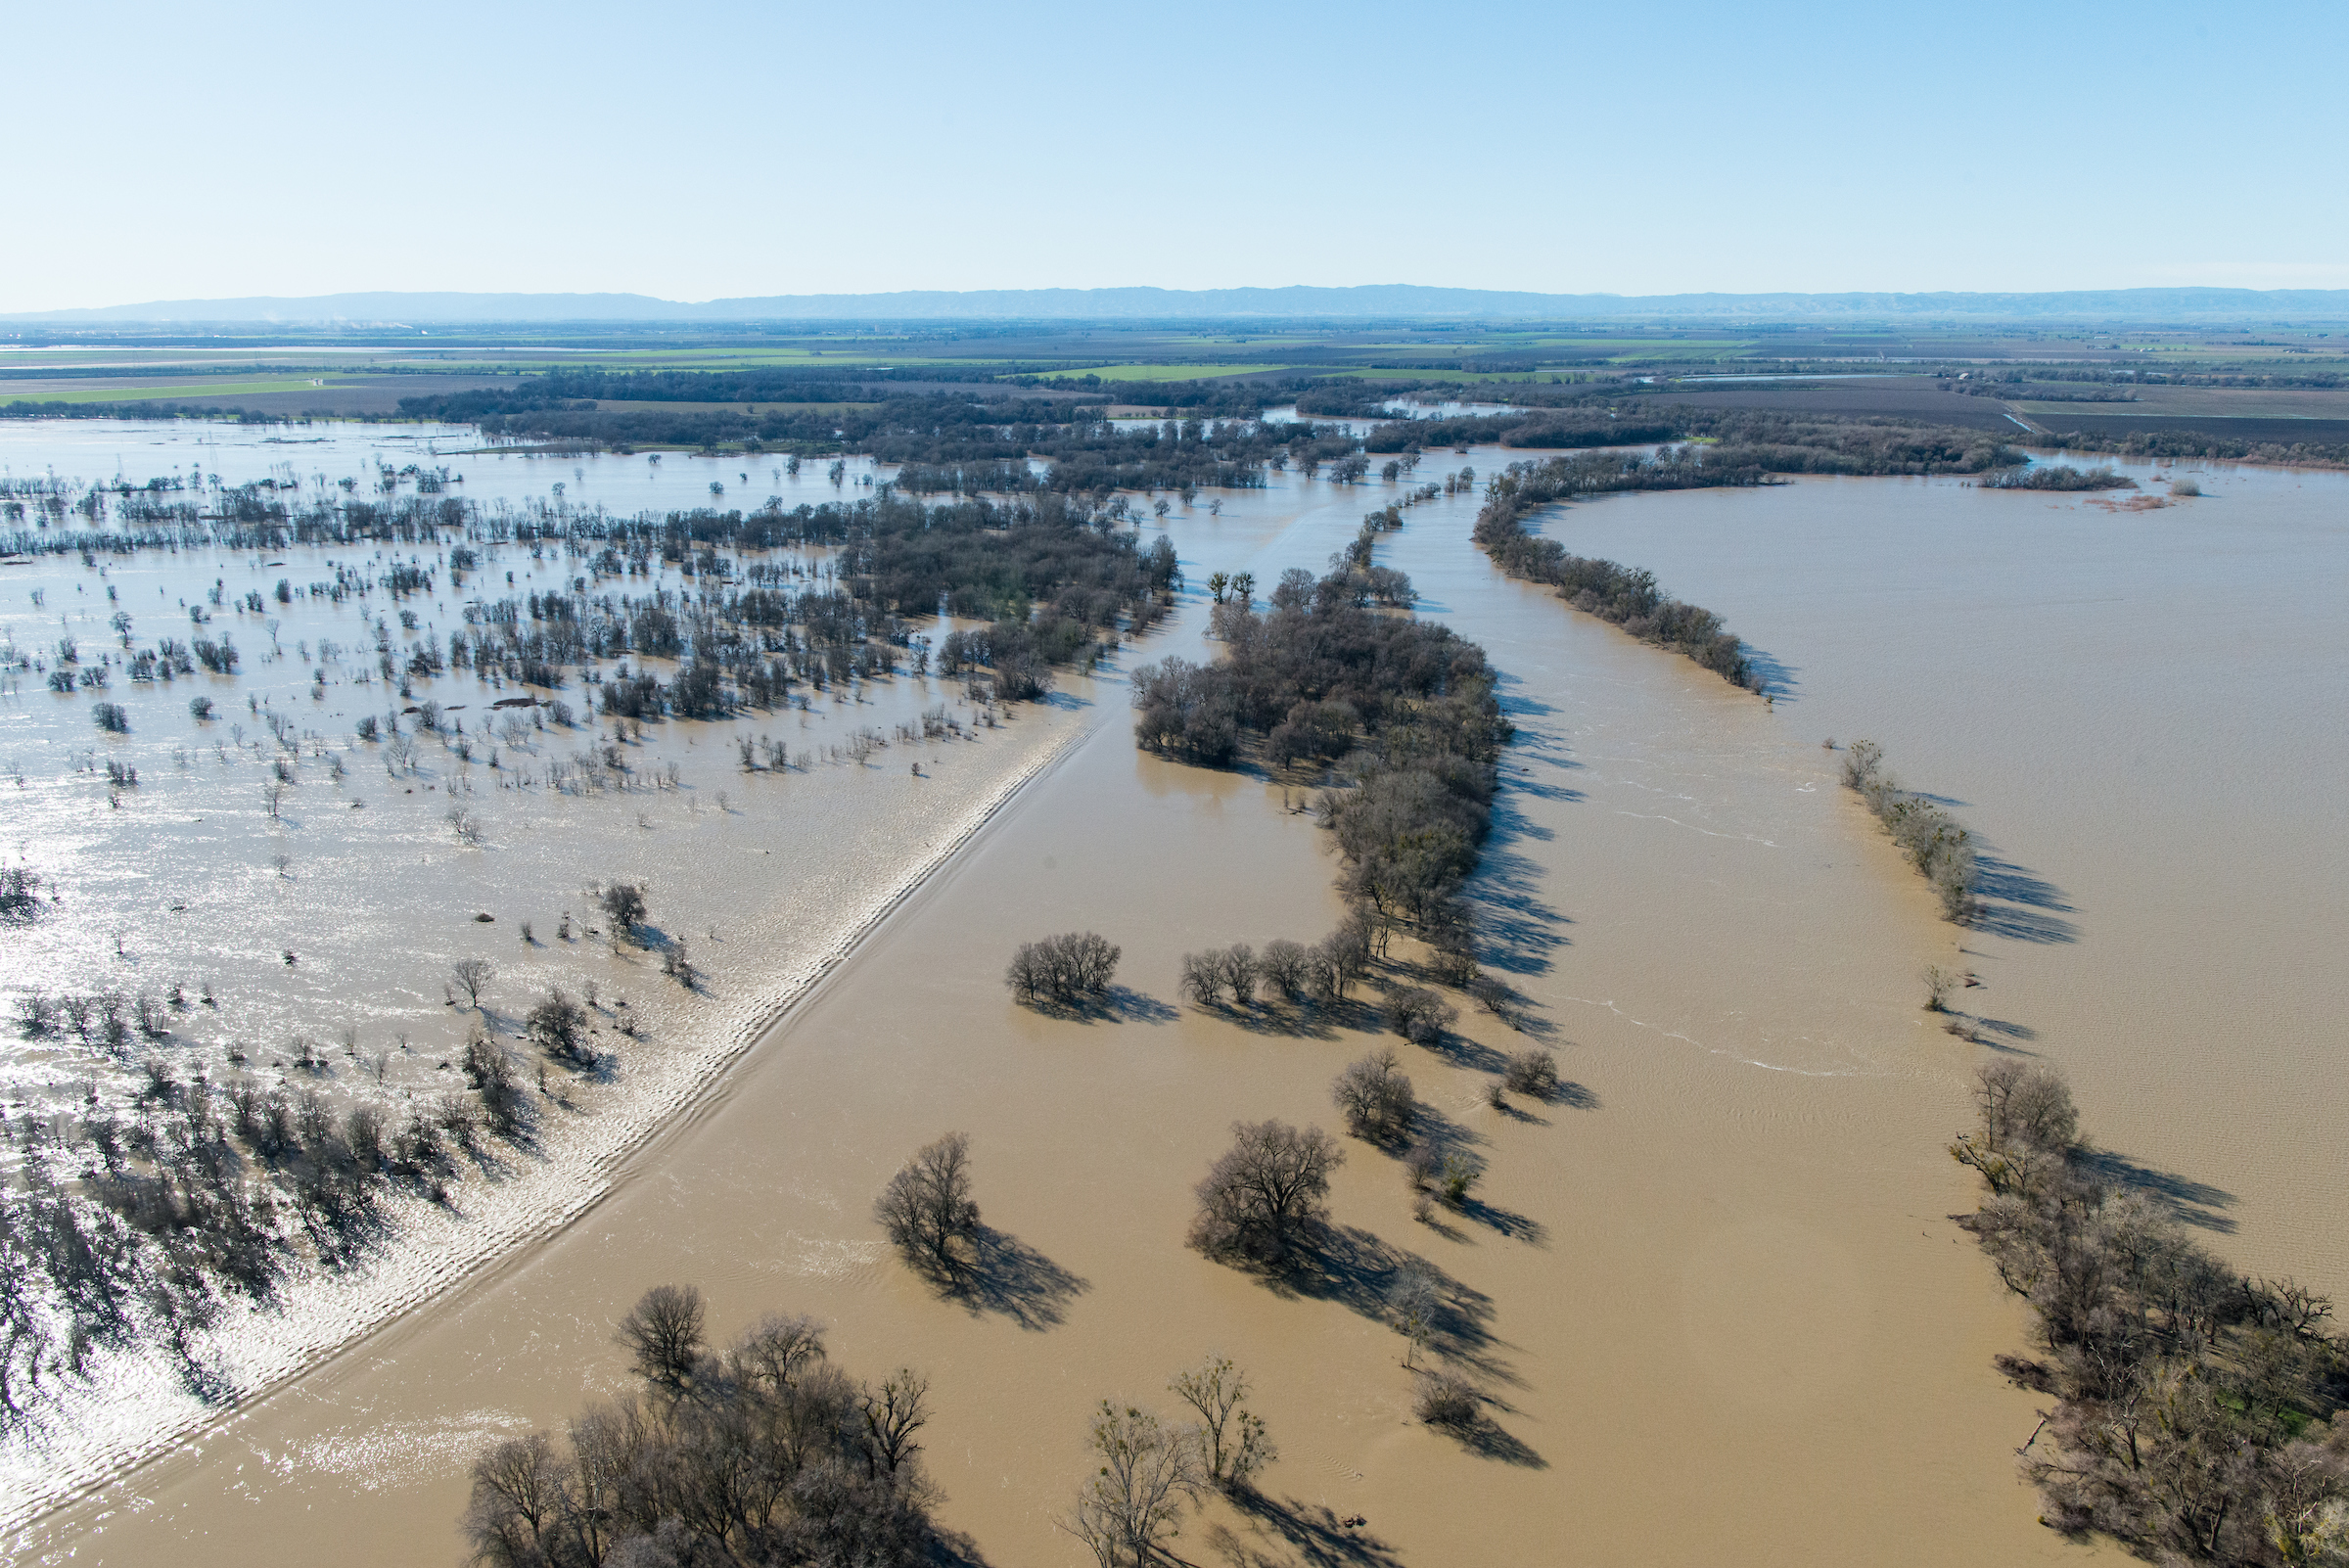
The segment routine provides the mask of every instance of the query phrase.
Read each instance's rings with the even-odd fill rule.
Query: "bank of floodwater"
[[[1522,1038],[1485,1014],[1408,1063],[1423,1102],[1491,1171],[1477,1206],[1433,1227],[1416,1221],[1395,1163],[1358,1144],[1336,1179],[1336,1217],[1379,1268],[1424,1260],[1460,1313],[1453,1346],[1497,1398],[1487,1443],[1469,1448],[1411,1422],[1403,1343],[1359,1291],[1278,1292],[1183,1248],[1192,1185],[1241,1116],[1336,1126],[1326,1084],[1367,1042],[1356,1029],[1281,1036],[1174,1002],[1181,952],[1237,939],[1312,938],[1337,918],[1322,840],[1269,783],[1137,756],[1121,723],[1090,731],[657,1140],[626,1161],[608,1198],[539,1244],[20,1541],[22,1551],[206,1563],[263,1549],[390,1563],[455,1549],[465,1460],[481,1437],[549,1423],[622,1376],[609,1325],[649,1283],[689,1279],[709,1291],[718,1337],[770,1307],[822,1315],[849,1365],[917,1364],[933,1376],[929,1461],[948,1493],[943,1518],[1005,1560],[1074,1561],[1081,1548],[1051,1527],[1082,1472],[1084,1414],[1104,1395],[1164,1404],[1165,1377],[1215,1349],[1250,1367],[1283,1454],[1258,1511],[1219,1509],[1191,1528],[1225,1557],[1283,1552],[1357,1514],[1356,1547],[1412,1562],[1567,1558],[1873,1562],[1891,1539],[1924,1561],[2034,1561],[2059,1553],[2006,1466],[2031,1404],[1986,1370],[2020,1329],[1948,1215],[1967,1189],[1941,1152],[1977,1049],[1932,1027],[1916,1006],[1915,966],[1948,941],[1928,898],[1833,780],[1833,759],[1751,697],[1497,574],[1467,543],[1473,495],[1414,509],[1379,554],[1418,581],[1423,608],[1487,646],[1517,732],[1479,880],[1489,962],[1527,996],[1572,1088],[1517,1117],[1483,1103],[1487,1063]],[[982,1206],[1019,1267],[979,1297],[942,1301],[888,1258],[866,1209],[904,1153],[952,1127],[971,1132]],[[1378,492],[1295,481],[1172,526],[1187,571],[1320,569]],[[1015,941],[1087,927],[1123,945],[1128,996],[1114,1022],[1046,1019],[1012,1005],[999,975]],[[1147,657],[1182,651],[1203,621],[1196,603]]]

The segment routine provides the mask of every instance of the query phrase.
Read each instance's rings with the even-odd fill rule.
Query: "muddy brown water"
[[[1486,1069],[1521,1037],[1473,1013],[1445,1051],[1405,1051],[1431,1117],[1489,1163],[1477,1205],[1431,1227],[1414,1222],[1394,1161],[1354,1143],[1334,1193],[1351,1267],[1315,1290],[1279,1290],[1183,1249],[1191,1187],[1240,1116],[1335,1125],[1327,1082],[1378,1038],[1351,1025],[1305,1036],[1174,1005],[1178,955],[1209,944],[1319,935],[1339,914],[1324,839],[1266,782],[1141,758],[1111,712],[618,1176],[608,1197],[565,1228],[18,1539],[22,1557],[204,1564],[271,1553],[359,1563],[454,1560],[467,1458],[486,1437],[549,1424],[623,1379],[610,1324],[649,1283],[690,1279],[710,1293],[717,1337],[777,1307],[827,1318],[834,1357],[868,1377],[909,1362],[933,1378],[927,1458],[949,1497],[942,1515],[999,1563],[1078,1563],[1082,1549],[1051,1526],[1082,1472],[1085,1415],[1104,1395],[1169,1407],[1167,1376],[1216,1351],[1248,1366],[1281,1453],[1258,1510],[1218,1506],[1185,1528],[1185,1557],[1224,1562],[2028,1562],[2082,1555],[2041,1529],[2010,1466],[2035,1403],[1987,1368],[2025,1327],[1949,1214],[1972,1196],[1940,1145],[1965,1115],[1963,1080],[1979,1055],[1917,1011],[1916,967],[1951,947],[1924,893],[1831,777],[1834,758],[1761,704],[1493,573],[1465,545],[1468,504],[1420,508],[1383,549],[1500,668],[1519,735],[1481,882],[1493,953],[1559,1052],[1571,1092],[1504,1116],[1482,1104]],[[906,1151],[951,1127],[969,1130],[998,1264],[977,1302],[942,1301],[886,1255],[867,1214],[871,1195]],[[1378,492],[1296,484],[1175,527],[1189,569],[1318,567]],[[1373,1300],[1386,1269],[1413,1255],[1444,1271],[1455,1308],[1444,1352],[1492,1395],[1492,1426],[1471,1446],[1411,1423],[1403,1346]],[[1123,944],[1128,998],[1118,1021],[1059,1022],[1009,1005],[999,976],[1014,941],[1085,926]],[[1144,658],[1193,645],[1197,604]]]

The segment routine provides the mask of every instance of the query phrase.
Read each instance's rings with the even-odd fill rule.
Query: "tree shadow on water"
[[[1494,804],[1491,832],[1482,848],[1479,865],[1463,892],[1473,909],[1486,967],[1513,975],[1536,975],[1549,970],[1555,950],[1570,944],[1564,929],[1572,922],[1542,897],[1542,866],[1516,846],[1524,840],[1547,838],[1548,832],[1526,819],[1503,793]]]
[[[1178,1007],[1122,985],[1113,985],[1099,996],[1079,998],[1057,997],[1041,992],[1018,998],[1018,1004],[1046,1017],[1069,1022],[1149,1023],[1160,1024],[1172,1022],[1180,1016]]]
[[[2221,1233],[2234,1233],[2238,1227],[2234,1219],[2217,1211],[2233,1205],[2236,1197],[2225,1189],[2173,1173],[2154,1169],[2114,1151],[2088,1148],[2075,1155],[2075,1163],[2088,1174],[2114,1186],[2141,1192],[2153,1199],[2183,1223]]]
[[[2067,945],[2078,941],[2078,927],[2068,916],[2076,911],[2057,887],[2023,867],[1986,853],[1978,854],[1976,862],[1976,893],[1982,904],[1974,923],[1976,929],[2014,940],[2047,945]]]
[[[1294,1498],[1275,1499],[1247,1488],[1227,1494],[1247,1533],[1219,1524],[1206,1537],[1210,1549],[1231,1568],[1403,1568],[1404,1560],[1394,1547],[1367,1528],[1359,1515],[1343,1518],[1325,1504],[1306,1502]]]
[[[942,1283],[949,1296],[962,1302],[975,1314],[1001,1314],[1029,1331],[1044,1331],[1064,1322],[1068,1304],[1090,1287],[1090,1282],[1058,1265],[1036,1248],[1008,1233],[981,1224],[973,1238],[973,1259]]]
[[[1259,1271],[1265,1285],[1278,1294],[1333,1302],[1370,1320],[1388,1321],[1390,1293],[1399,1274],[1406,1266],[1424,1273],[1436,1283],[1442,1300],[1426,1345],[1430,1352],[1469,1367],[1484,1379],[1515,1385],[1519,1380],[1498,1353],[1502,1347],[1490,1328],[1497,1308],[1491,1296],[1459,1280],[1431,1260],[1389,1244],[1373,1233],[1358,1227],[1326,1224],[1317,1227],[1280,1263]]]

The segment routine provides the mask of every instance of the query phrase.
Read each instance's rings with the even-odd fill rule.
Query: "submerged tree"
[[[1059,1526],[1087,1545],[1101,1568],[1145,1568],[1165,1555],[1165,1544],[1178,1533],[1183,1503],[1197,1501],[1209,1481],[1196,1430],[1167,1427],[1150,1409],[1102,1401],[1088,1435],[1088,1448],[1100,1462],[1082,1487],[1072,1515]]]
[[[875,1202],[874,1216],[909,1262],[948,1278],[958,1274],[963,1265],[955,1247],[977,1235],[981,1212],[972,1198],[968,1134],[951,1132],[922,1148],[894,1175]]]
[[[1274,1119],[1259,1123],[1234,1123],[1232,1146],[1219,1158],[1195,1190],[1200,1206],[1189,1232],[1189,1244],[1210,1255],[1278,1265],[1326,1219],[1330,1174],[1345,1160],[1335,1140],[1317,1128],[1299,1129]]]

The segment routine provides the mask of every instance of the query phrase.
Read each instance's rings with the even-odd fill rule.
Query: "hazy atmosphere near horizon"
[[[1880,6],[1139,8],[750,5],[200,9],[104,3],[12,15],[15,211],[0,301],[0,1564],[390,1568],[2349,1568],[2349,211],[2338,199],[2340,7],[2065,4],[2008,17]]]

